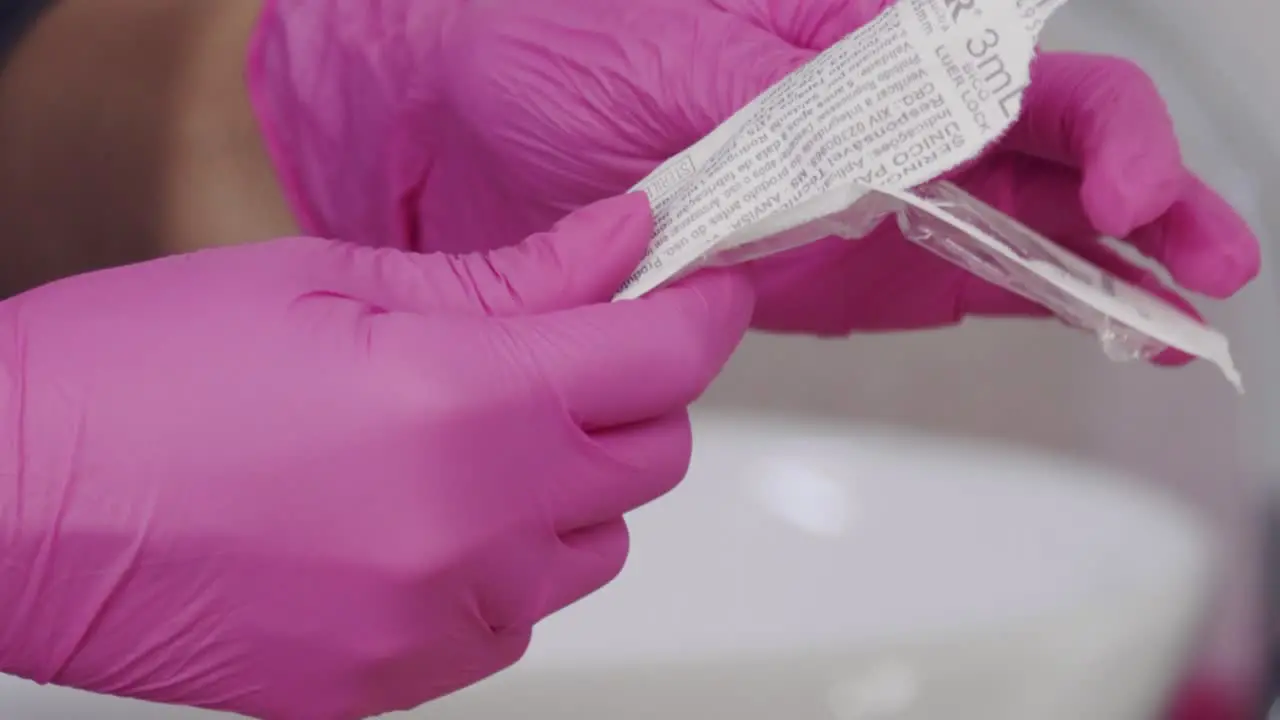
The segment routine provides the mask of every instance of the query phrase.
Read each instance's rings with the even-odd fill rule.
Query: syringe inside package
[[[1045,305],[1066,321],[1095,333],[1113,359],[1148,358],[1170,346],[1214,363],[1238,390],[1242,386],[1225,337],[1160,299],[1104,271],[939,178],[984,151],[1018,119],[1040,28],[1066,0],[898,0],[871,22],[777,83],[698,143],[659,167],[634,188],[647,193],[655,211],[655,236],[645,260],[618,294],[617,299],[638,298],[702,266],[738,263],[796,247],[832,235],[854,239],[865,236],[889,215],[895,215],[905,236],[986,279]]]

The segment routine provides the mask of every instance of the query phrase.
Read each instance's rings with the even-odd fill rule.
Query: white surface
[[[636,514],[631,563],[619,582],[540,626],[530,656],[512,672],[403,718],[442,720],[704,720],[816,720],[865,718],[983,720],[1147,720],[1173,678],[1194,631],[1207,579],[1207,546],[1197,524],[1165,500],[1134,490],[1132,480],[1076,463],[865,427],[729,421],[703,415],[696,424],[697,454],[690,478],[672,497]],[[134,720],[214,717],[210,714],[129,703],[0,680],[0,716],[8,720]],[[884,712],[863,715],[850,709],[864,706]]]
[[[1128,479],[1075,463],[872,428],[729,422],[702,417],[691,478],[676,494],[633,518],[633,555],[618,583],[541,626],[526,662],[499,678],[406,717],[440,720],[647,720],[651,719],[818,720],[837,719],[953,720],[1146,720],[1153,717],[1192,637],[1208,565],[1201,534],[1186,515],[1136,489]]]

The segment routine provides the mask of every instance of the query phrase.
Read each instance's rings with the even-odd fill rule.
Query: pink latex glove
[[[513,242],[583,204],[625,190],[668,157],[698,139],[786,73],[882,11],[885,0],[426,0],[374,3],[363,0],[270,0],[254,45],[249,75],[258,113],[297,212],[310,230],[368,243],[469,250],[479,238],[494,245]],[[1100,233],[1121,237],[1165,266],[1190,291],[1226,298],[1241,288],[1259,271],[1258,243],[1235,211],[1184,167],[1167,110],[1151,80],[1132,63],[1113,57],[1046,52],[1037,63],[1023,119],[1004,141],[957,177],[968,189],[1119,275],[1172,298],[1153,275],[1135,268],[1098,243]],[[967,315],[1040,315],[1043,309],[982,281],[904,240],[888,226],[863,243],[830,240],[754,265],[762,294],[755,323],[759,328],[825,334],[945,326]]]
[[[739,276],[713,272],[643,301],[576,307],[609,297],[633,269],[652,229],[646,201],[629,196],[592,206],[516,248],[466,257],[424,256],[305,238],[216,250],[73,278],[0,305],[0,672],[103,693],[226,710],[271,720],[347,720],[411,707],[495,673],[523,655],[534,622],[604,585],[620,571],[629,545],[622,514],[669,491],[684,475],[692,448],[686,407],[712,379],[745,332],[753,306],[749,282]]]

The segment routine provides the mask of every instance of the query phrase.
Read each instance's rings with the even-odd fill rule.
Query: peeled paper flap
[[[745,245],[806,222],[786,211],[832,196],[830,205],[849,207],[869,186],[903,190],[933,180],[981,153],[1016,121],[1027,84],[1037,36],[1046,19],[1067,0],[899,0],[874,19],[774,85],[694,146],[666,162],[634,188],[650,195],[657,227],[648,256],[618,294],[619,299],[640,297],[719,249],[732,236],[734,246]]]

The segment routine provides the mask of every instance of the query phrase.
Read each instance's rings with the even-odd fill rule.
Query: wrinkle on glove
[[[605,303],[638,263],[653,228],[646,199],[635,194],[589,206],[523,243],[485,255],[421,255],[304,237],[212,250],[71,278],[0,304],[0,554],[0,672],[91,691],[282,720],[352,720],[414,707],[500,671],[524,655],[535,623],[608,583],[622,568],[629,546],[624,514],[671,491],[686,473],[692,450],[687,406],[704,391],[739,342],[753,312],[751,285],[730,272],[706,273],[638,302]]]
[[[417,13],[442,19],[429,33],[418,23],[399,24],[404,4],[338,0],[274,0],[262,22],[250,75],[258,110],[276,149],[282,176],[317,227],[366,243],[464,251],[510,244],[593,200],[625,191],[670,156],[701,138],[777,80],[882,12],[888,0],[531,0],[423,0]],[[1127,261],[1099,241],[1104,234],[1121,238],[1168,270],[1189,291],[1223,299],[1237,292],[1260,271],[1259,242],[1231,206],[1185,167],[1169,113],[1152,80],[1128,59],[1077,53],[1043,53],[1034,64],[1022,118],[999,144],[952,175],[965,188],[1117,275],[1190,309],[1155,273]],[[907,242],[888,224],[861,243],[833,238],[751,265],[760,292],[755,325],[768,330],[825,334],[929,328],[954,324],[969,316],[1044,316],[1044,308],[986,282]],[[369,88],[398,90],[379,102],[368,102]],[[418,65],[385,61],[412,56]],[[327,84],[298,82],[323,75]]]

